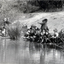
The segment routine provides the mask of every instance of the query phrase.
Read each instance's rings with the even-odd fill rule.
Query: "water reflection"
[[[40,64],[40,59],[41,47],[43,47],[39,44],[35,44],[32,42],[30,43],[29,44],[29,50],[31,59],[33,63],[34,64]]]
[[[37,49],[37,47],[36,46],[38,46],[37,44],[36,46],[33,43],[29,43],[32,44],[30,45],[31,46],[31,48],[29,47],[32,60],[35,62],[35,64],[37,63],[37,64],[64,64],[63,60],[64,61],[64,58],[62,54],[64,53],[61,50],[51,49],[46,47],[45,48],[41,48],[42,46],[39,45],[39,48]],[[31,45],[32,45],[32,46]]]
[[[44,45],[33,43],[35,42],[31,42],[25,41],[21,38],[21,39],[16,41],[12,41],[8,39],[6,40],[6,51],[5,49],[6,55],[5,53],[6,56],[5,63],[18,64],[64,64],[64,54],[63,50],[59,50],[55,49],[47,48],[47,45],[44,49],[43,46]],[[0,63],[3,63],[3,61],[1,61],[3,59],[3,55],[4,51],[3,50],[4,47],[3,42],[5,45],[4,41],[5,42],[4,40],[1,40],[0,47]]]

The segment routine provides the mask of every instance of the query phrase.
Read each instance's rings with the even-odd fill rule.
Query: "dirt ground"
[[[17,22],[20,22],[21,25],[27,25],[29,28],[31,25],[35,25],[40,28],[40,24],[39,26],[38,22],[42,22],[43,19],[47,18],[48,20],[48,24],[47,24],[49,28],[50,33],[53,32],[53,31],[56,27],[58,29],[58,33],[61,29],[64,29],[64,16],[63,12],[64,14],[63,10],[62,12],[58,12],[46,13],[40,12],[42,13],[35,13],[25,14],[25,16],[23,16],[23,19],[21,18],[22,16],[21,16],[16,20],[12,23],[13,25]]]

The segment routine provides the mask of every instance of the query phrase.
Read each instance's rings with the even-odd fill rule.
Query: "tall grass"
[[[21,31],[20,27],[16,25],[17,26],[10,26],[8,30],[8,34],[10,38],[10,39],[15,40],[19,39],[19,38],[21,35]]]

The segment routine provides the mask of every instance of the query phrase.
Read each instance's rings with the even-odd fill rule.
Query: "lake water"
[[[0,64],[2,63],[5,64],[64,64],[64,50],[60,50],[47,48],[48,47],[43,48],[43,45],[39,44],[36,44],[32,42],[28,42],[23,40],[23,38],[18,39],[20,40],[15,41],[7,39],[3,38],[5,39],[1,38],[0,39]]]

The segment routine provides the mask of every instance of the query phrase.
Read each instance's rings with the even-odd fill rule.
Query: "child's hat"
[[[45,19],[43,20],[42,19],[42,23],[44,21],[47,22],[49,20]]]

